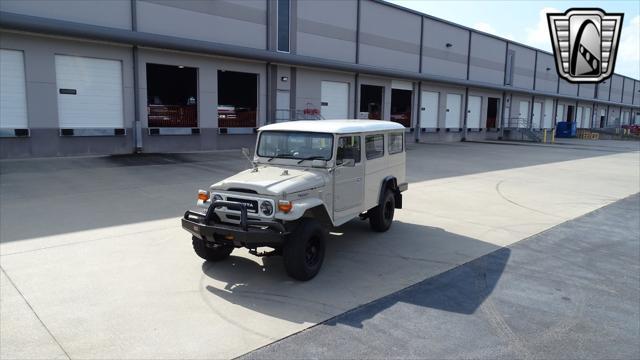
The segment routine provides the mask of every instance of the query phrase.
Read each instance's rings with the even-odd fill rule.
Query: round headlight
[[[260,210],[264,215],[269,216],[273,214],[273,205],[268,201],[263,201],[260,205]]]
[[[219,194],[214,194],[213,197],[213,201],[222,201],[223,199],[223,197]]]

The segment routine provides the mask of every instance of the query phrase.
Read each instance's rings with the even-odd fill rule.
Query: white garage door
[[[533,106],[532,119],[532,128],[537,129],[541,128],[541,119],[542,103],[538,102],[534,102]]]
[[[591,120],[592,122],[591,115],[591,108],[585,107],[584,114],[583,123],[583,127],[586,128],[591,128]]]
[[[461,104],[462,96],[458,94],[447,94],[446,102],[445,128],[460,128],[460,124]]]
[[[324,119],[348,119],[349,86],[347,83],[327,81],[321,81],[321,114]]]
[[[556,123],[565,121],[564,116],[564,105],[560,104],[557,105],[556,116]]]
[[[520,101],[519,106],[518,123],[518,127],[522,127],[524,128],[528,127],[529,113],[528,115],[529,109],[529,101]]]
[[[0,128],[17,129],[24,129],[28,128],[26,105],[26,90],[24,64],[24,57],[22,51],[0,49]]]
[[[474,129],[481,127],[480,123],[481,113],[481,106],[482,98],[479,96],[468,96],[468,107],[467,111],[468,113],[467,124],[467,128]]]
[[[576,111],[576,117],[575,121],[577,128],[583,128],[583,118],[582,120],[583,113],[583,109],[582,107],[578,107]]]
[[[124,128],[123,111],[122,66],[121,61],[71,56],[55,55],[56,78],[58,93],[58,104],[59,124],[61,128]]]
[[[438,113],[439,93],[435,92],[424,91],[422,92],[421,107],[421,128],[438,128]]]

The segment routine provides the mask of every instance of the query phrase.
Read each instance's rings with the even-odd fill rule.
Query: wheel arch
[[[332,227],[333,225],[332,219],[324,203],[311,208],[307,209],[302,217],[303,218],[311,218],[315,219],[320,222],[323,226]]]
[[[382,181],[379,194],[378,201],[378,205],[383,204],[384,200],[385,191],[390,190],[393,192],[395,200],[395,208],[400,209],[402,208],[402,195],[399,189],[396,177],[392,176],[386,176]]]

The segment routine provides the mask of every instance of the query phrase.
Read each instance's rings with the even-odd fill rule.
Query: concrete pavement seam
[[[10,283],[16,290],[20,296],[25,302],[34,315],[44,328],[49,335],[51,337],[68,359],[72,359],[67,352],[58,340],[53,334],[47,326],[36,312],[32,306],[11,278],[5,270],[0,266],[0,271],[5,274],[6,277]]]

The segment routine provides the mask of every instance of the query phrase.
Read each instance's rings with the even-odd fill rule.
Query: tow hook
[[[281,249],[274,249],[270,251],[268,251],[258,252],[256,248],[252,249],[249,249],[249,253],[253,255],[258,257],[262,257],[277,256],[282,255],[282,253]]]

